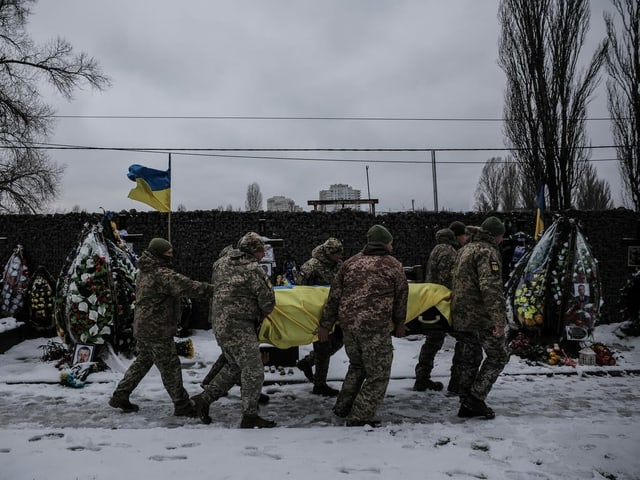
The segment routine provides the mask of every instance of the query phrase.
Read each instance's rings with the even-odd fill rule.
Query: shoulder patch
[[[491,261],[490,263],[491,271],[494,272],[499,272],[500,270],[500,268],[498,262],[494,261]]]

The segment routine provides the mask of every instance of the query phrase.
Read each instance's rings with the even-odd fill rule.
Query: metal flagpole
[[[171,173],[171,153],[169,153],[168,156],[168,167],[169,179],[170,193],[169,202],[168,223],[168,236],[167,240],[171,243],[171,198],[172,194]]]
[[[436,159],[435,150],[431,150],[432,162],[432,169],[433,183],[434,205],[434,211],[438,213],[438,201],[437,188],[436,165]]]

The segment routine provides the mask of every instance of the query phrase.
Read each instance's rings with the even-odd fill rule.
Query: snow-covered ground
[[[595,340],[606,344],[616,354],[616,367],[531,366],[514,356],[486,401],[497,411],[494,421],[457,418],[458,400],[439,392],[412,392],[413,370],[422,341],[420,336],[394,340],[395,352],[391,383],[379,416],[384,425],[380,428],[348,428],[331,411],[334,400],[311,395],[311,386],[296,368],[267,374],[264,391],[272,396],[269,404],[261,408],[261,415],[278,421],[278,428],[262,430],[239,430],[240,397],[238,388],[211,406],[212,425],[203,425],[196,419],[177,418],[155,367],[131,397],[140,407],[139,413],[125,414],[108,406],[106,402],[130,361],[120,356],[109,358],[111,371],[90,374],[83,389],[62,386],[54,362],[40,361],[45,338],[26,340],[0,355],[0,480],[185,479],[203,478],[220,479],[407,479],[640,479],[640,338],[618,338],[618,325],[597,326]],[[219,352],[210,331],[195,330],[192,336],[196,351],[195,359],[183,360],[185,385],[191,395],[201,391],[199,384]],[[435,378],[447,383],[453,343],[449,338],[436,360]],[[332,358],[329,382],[338,389],[348,364],[343,349]],[[301,357],[311,347],[300,347]]]

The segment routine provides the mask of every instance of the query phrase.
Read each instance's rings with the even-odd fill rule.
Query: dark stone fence
[[[176,254],[176,270],[197,280],[208,281],[212,264],[225,246],[235,243],[246,231],[256,231],[270,238],[283,239],[285,245],[275,250],[277,274],[282,273],[286,260],[293,260],[298,266],[308,259],[313,248],[331,235],[341,239],[345,247],[345,257],[351,256],[362,248],[368,228],[375,223],[383,223],[394,234],[394,254],[406,266],[425,265],[429,253],[435,243],[435,232],[457,219],[468,225],[479,225],[486,215],[477,213],[433,212],[413,212],[378,214],[374,217],[369,213],[347,210],[330,213],[320,212],[237,212],[205,211],[175,212],[171,214],[156,212],[137,212],[133,210],[115,217],[119,227],[139,236],[133,249],[140,254],[153,236],[168,236],[169,227]],[[31,272],[42,264],[56,280],[66,259],[77,244],[84,224],[102,222],[103,214],[70,213],[49,215],[0,215],[0,238],[0,261],[3,267],[16,245],[22,244]],[[570,211],[563,214],[578,221],[599,263],[604,301],[602,323],[619,321],[618,301],[620,290],[634,269],[627,267],[627,239],[639,236],[640,214],[624,209],[605,211]],[[520,230],[533,235],[536,216],[532,212],[496,213],[506,223],[509,234]],[[193,326],[207,328],[208,303],[193,300]],[[547,227],[552,224],[550,215],[545,218]]]

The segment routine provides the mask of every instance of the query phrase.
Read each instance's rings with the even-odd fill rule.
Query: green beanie
[[[367,233],[367,241],[370,243],[382,243],[386,244],[393,240],[392,234],[382,225],[376,224],[369,229]]]
[[[498,218],[494,216],[489,216],[491,217],[486,218],[481,225],[481,228],[494,236],[498,236],[505,233],[505,226]]]
[[[172,249],[172,244],[168,241],[162,238],[153,238],[148,245],[147,250],[157,257],[160,257],[165,254],[168,250]]]
[[[448,228],[452,230],[453,231],[455,236],[457,236],[464,235],[466,232],[466,228],[465,224],[459,221],[455,221],[450,224]]]

